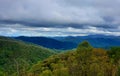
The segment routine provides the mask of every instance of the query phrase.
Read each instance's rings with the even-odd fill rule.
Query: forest
[[[59,53],[53,50],[42,47],[34,44],[26,43],[17,40],[6,38],[1,37],[0,40],[0,76],[120,76],[120,47],[112,47],[109,49],[95,48],[88,43],[90,42],[84,41],[79,44],[77,48],[72,50],[64,51],[66,52],[61,52]]]
[[[80,44],[79,45],[76,50],[71,51],[57,55],[52,56],[45,60],[34,65],[32,67],[29,71],[28,76],[120,76],[120,47],[112,47],[111,49],[107,50],[100,48],[93,48],[89,43],[85,41]]]
[[[0,76],[120,76],[120,0],[0,0]]]

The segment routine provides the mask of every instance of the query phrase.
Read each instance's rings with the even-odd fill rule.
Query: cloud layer
[[[34,36],[59,36],[75,35],[73,36],[82,35],[97,34],[116,35],[120,36],[120,10],[119,8],[120,4],[120,0],[0,0],[0,35],[15,36],[21,35]]]

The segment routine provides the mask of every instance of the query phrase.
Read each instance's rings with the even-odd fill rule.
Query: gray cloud
[[[30,27],[18,24],[15,24],[8,28],[8,26],[11,26],[9,25],[5,25],[5,27],[1,27],[0,30],[0,35],[11,36],[21,36],[19,35],[26,36],[71,36],[69,35],[74,36],[84,36],[92,34],[100,34],[111,35],[120,36],[120,27],[115,30],[114,28],[108,29],[99,28],[90,26],[86,28],[80,28],[66,27],[62,28],[50,27]],[[2,26],[4,26],[3,24]]]
[[[0,33],[2,36],[4,32],[7,35],[28,35],[27,31],[32,32],[33,32],[38,35],[44,35],[41,33],[45,33],[47,37],[47,34],[48,36],[50,31],[53,35],[81,35],[87,35],[92,33],[99,34],[108,34],[115,35],[113,34],[119,35],[120,31],[120,10],[119,8],[120,4],[120,0],[0,0]],[[52,30],[48,31],[39,31],[45,28],[49,28],[47,29],[53,28]],[[65,30],[69,28],[71,28],[70,27],[74,29],[73,31]],[[81,31],[74,32],[74,30],[79,30]],[[29,28],[33,28],[33,30],[29,30]],[[59,31],[55,30],[57,28],[57,29],[61,29]],[[37,28],[41,28],[42,29],[37,29]],[[56,31],[51,31],[53,30],[54,30]],[[9,33],[10,31],[11,33],[11,34]],[[7,33],[8,30],[8,34]]]

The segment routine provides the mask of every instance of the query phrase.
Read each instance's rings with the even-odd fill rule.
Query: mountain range
[[[33,43],[39,45],[49,48],[54,49],[58,49],[62,50],[71,49],[77,46],[77,44],[73,42],[67,41],[61,41],[53,38],[47,37],[29,37],[22,36],[18,37],[14,37],[15,39],[20,40],[27,42]]]
[[[86,36],[73,36],[59,37],[61,36],[57,37],[29,37],[25,36],[15,37],[13,38],[27,42],[33,43],[39,45],[49,48],[54,49],[64,50],[76,48],[76,47],[79,43],[83,41],[87,41],[93,46],[97,48],[110,48],[112,46],[120,46],[120,37],[118,36],[113,36],[99,35],[90,35]]]
[[[45,42],[45,44],[51,44],[49,40],[53,40],[52,44],[56,43],[53,41],[68,43],[76,43],[76,45],[79,41],[80,40],[88,39],[92,41],[93,41],[94,45],[102,45],[102,43],[112,43],[108,45],[110,46],[109,47],[113,45],[115,46],[119,46],[119,37],[109,36],[89,36],[79,37],[81,36],[73,37],[69,36],[69,37],[27,37],[16,37],[12,38],[8,37],[2,37],[1,35],[0,40],[0,76],[79,76],[77,75],[84,76],[111,76],[109,75],[117,76],[115,75],[120,76],[119,66],[120,56],[120,47],[113,47],[109,49],[95,48],[86,41],[80,43],[76,49],[74,49],[60,53],[55,52],[53,49],[46,48],[39,44],[34,43],[34,40],[39,43],[41,41]],[[66,48],[67,50],[66,45],[68,44],[60,44]],[[99,43],[95,43],[94,39],[98,42]],[[25,40],[23,40],[19,38],[23,38]],[[68,46],[73,48],[75,48],[72,46]],[[29,41],[26,40],[31,40],[31,42]],[[60,48],[58,49],[62,49],[64,48]],[[54,47],[54,45],[51,46]],[[48,38],[48,43],[47,41]],[[99,46],[102,47],[104,46]],[[32,41],[33,39],[33,43]],[[101,66],[102,64],[102,68]]]

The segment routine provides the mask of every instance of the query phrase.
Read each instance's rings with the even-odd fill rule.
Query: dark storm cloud
[[[119,8],[120,4],[120,0],[0,0],[0,30],[4,30],[8,28],[9,28],[9,31],[12,30],[12,32],[17,32],[13,34],[17,34],[21,32],[19,31],[25,31],[20,35],[24,35],[28,31],[33,28],[35,34],[36,32],[38,36],[38,30],[42,30],[42,28],[48,28],[48,29],[53,28],[53,29],[48,31],[44,30],[43,31],[39,31],[40,33],[49,32],[54,32],[51,30],[55,30],[56,31],[54,35],[68,34],[68,35],[72,34],[77,35],[80,33],[81,34],[100,33],[110,34],[115,33],[117,33],[118,36],[120,32],[120,10]],[[71,31],[67,30],[66,31],[64,28],[68,29],[70,27],[75,29]],[[58,31],[54,29],[59,28],[60,30],[59,31]],[[81,30],[79,31],[73,32],[76,30]],[[36,28],[41,28],[41,29],[36,30],[38,29]],[[5,33],[6,32],[0,31],[3,33]],[[64,29],[65,30],[61,30],[61,29]],[[29,34],[28,32],[27,36]],[[49,33],[46,34],[49,35]]]
[[[12,25],[14,25],[14,24],[20,24],[24,26],[30,26],[30,27],[58,27],[58,28],[63,28],[63,27],[83,28],[83,29],[89,27],[90,26],[98,27],[98,28],[106,28],[106,29],[110,29],[110,28],[117,28],[119,25],[115,25],[115,24],[113,25],[112,24],[97,24],[97,25],[96,24],[73,24],[72,22],[71,24],[38,23],[38,22],[34,23],[33,22],[25,22],[26,21],[0,20],[0,24],[8,24],[11,25],[10,28]],[[1,27],[4,27],[2,25],[0,25]],[[4,25],[5,26],[5,25]]]

